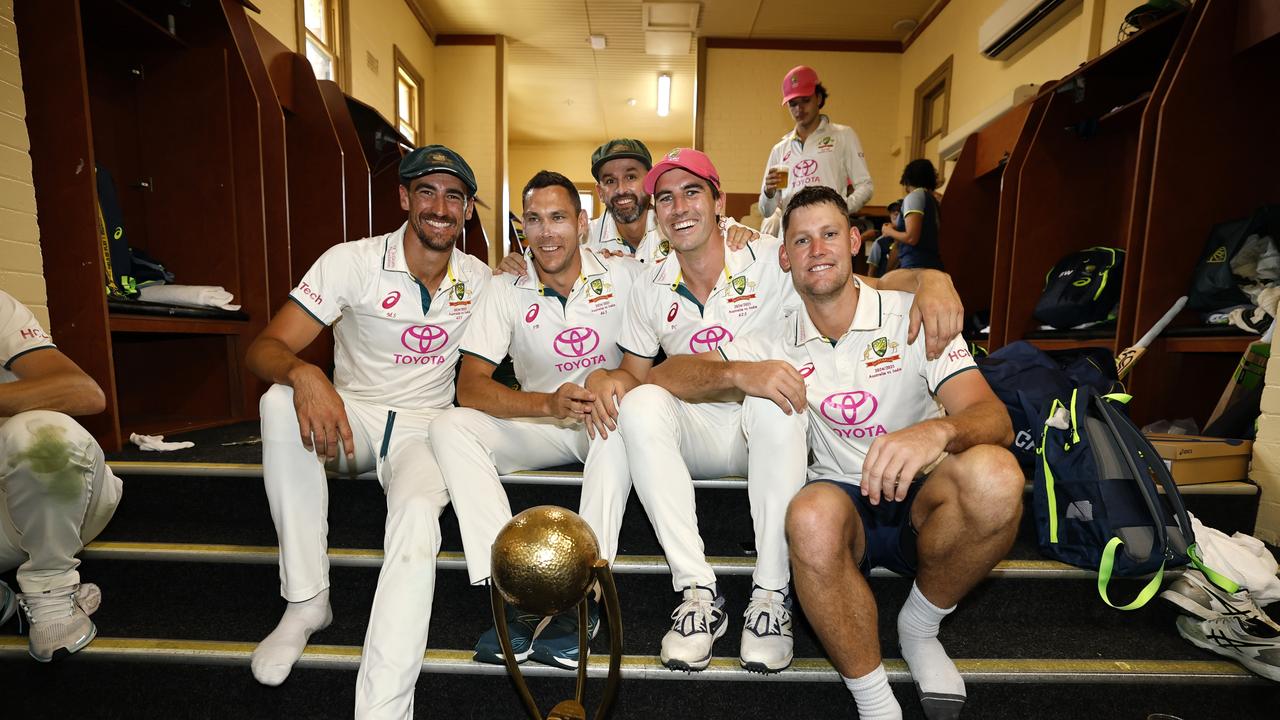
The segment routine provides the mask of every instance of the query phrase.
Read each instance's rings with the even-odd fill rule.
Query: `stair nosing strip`
[[[256,564],[277,564],[279,551],[276,546],[115,541],[94,541],[85,548],[81,557],[89,559]],[[1096,579],[1096,571],[1077,568],[1054,560],[1003,560],[988,575],[993,578],[1061,579]],[[619,574],[669,574],[669,566],[661,555],[624,555],[616,559],[613,569]],[[340,549],[330,548],[328,552],[331,566],[346,567],[381,567],[384,551],[373,549]],[[750,575],[755,567],[754,559],[723,556],[709,556],[708,561],[717,573],[727,575]],[[439,554],[437,564],[439,569],[462,570],[466,567],[463,552],[444,551]],[[877,567],[872,572],[872,577],[899,577],[894,573]],[[1182,569],[1173,569],[1165,572],[1171,576],[1179,574]]]
[[[118,475],[157,475],[262,478],[262,465],[258,463],[206,463],[163,461],[108,461],[108,465]],[[581,471],[521,471],[499,476],[504,484],[581,485]],[[1251,482],[1239,480],[1224,482],[1179,485],[1179,492],[1184,495],[1196,495],[1245,496],[1258,494],[1259,488]],[[746,487],[746,478],[733,476],[724,478],[693,479],[694,488],[733,489]],[[329,477],[337,478],[374,479],[373,472],[354,476],[330,472]],[[1031,484],[1027,483],[1024,490],[1031,493]]]
[[[967,683],[1025,683],[1038,682],[1157,683],[1195,679],[1206,683],[1267,684],[1265,680],[1226,660],[997,659],[955,659],[955,664]],[[76,655],[87,659],[177,662],[247,665],[256,643],[248,642],[106,637],[101,635]],[[839,675],[825,658],[797,658],[788,670],[767,676],[742,670],[736,657],[714,657],[706,670],[696,673],[674,672],[662,666],[657,656],[623,655],[622,678],[630,680],[696,680],[798,682],[839,682]],[[506,667],[471,661],[471,650],[429,649],[424,655],[423,672],[483,675],[505,675]],[[361,646],[311,645],[304,652],[298,667],[352,669],[359,666]],[[27,643],[23,637],[0,637],[0,658],[26,655]],[[531,677],[573,677],[573,672],[530,663],[521,666],[522,673]],[[902,659],[886,659],[884,663],[891,682],[912,682],[908,669]],[[608,658],[597,653],[589,661],[588,676],[603,679],[607,675]]]

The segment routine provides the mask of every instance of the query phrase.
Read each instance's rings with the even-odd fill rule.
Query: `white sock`
[[[325,589],[311,599],[299,602],[290,602],[277,626],[255,649],[251,658],[251,668],[254,676],[262,685],[279,686],[288,676],[293,666],[300,657],[311,635],[327,627],[332,621],[332,612],[329,600],[329,590]]]
[[[955,607],[944,609],[933,606],[914,583],[911,592],[899,614],[897,622],[900,648],[920,693],[926,716],[932,718],[946,718],[957,717],[965,699],[964,681],[937,638],[940,623]]]
[[[859,678],[848,678],[842,676],[842,680],[853,696],[857,707],[859,720],[901,720],[902,712],[889,684],[884,666],[881,664],[873,671]]]

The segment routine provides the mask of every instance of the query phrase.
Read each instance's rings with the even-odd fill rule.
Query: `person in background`
[[[901,203],[901,214],[897,222],[883,224],[881,232],[883,237],[889,238],[896,244],[896,267],[944,269],[939,250],[940,212],[938,200],[934,192],[938,185],[937,171],[928,159],[916,159],[907,164],[900,179],[906,193]],[[891,259],[890,268],[895,267]]]
[[[819,185],[831,187],[844,196],[849,214],[858,212],[871,198],[874,188],[858,137],[850,127],[832,123],[827,115],[820,113],[830,95],[813,68],[801,65],[792,69],[784,76],[782,84],[782,104],[787,106],[795,123],[794,129],[782,138],[773,148],[768,158],[759,204],[761,215],[768,219],[780,208],[785,208],[791,196],[804,187]]]
[[[862,239],[867,248],[868,262],[868,274],[874,277],[883,276],[889,269],[889,261],[893,246],[893,238],[883,235],[877,230],[872,230],[870,235],[864,233]],[[897,226],[901,216],[901,201],[894,201],[887,206],[890,225]]]

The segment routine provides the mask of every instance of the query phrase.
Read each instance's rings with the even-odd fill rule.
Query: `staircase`
[[[102,587],[105,602],[94,618],[101,634],[90,646],[67,661],[45,666],[30,660],[13,622],[0,629],[0,705],[6,717],[52,717],[63,712],[91,718],[349,718],[363,637],[381,560],[384,497],[373,479],[330,478],[330,552],[334,624],[317,635],[289,679],[279,689],[257,685],[247,668],[251,651],[276,623],[285,603],[278,594],[275,540],[254,445],[218,450],[219,440],[256,434],[256,425],[190,434],[198,449],[147,460],[123,459],[110,463],[125,482],[125,497],[110,527],[83,553],[83,578]],[[1190,720],[1280,717],[1280,688],[1181,640],[1173,626],[1173,613],[1158,601],[1129,614],[1107,608],[1097,596],[1095,574],[1039,558],[1028,511],[1013,551],[943,625],[941,639],[967,681],[969,718],[1143,718],[1161,711]],[[623,608],[624,680],[613,718],[854,717],[854,705],[801,615],[797,621],[794,666],[770,677],[747,674],[737,664],[738,635],[750,585],[752,534],[744,480],[731,478],[697,483],[699,523],[727,602],[732,622],[708,671],[696,674],[673,673],[661,666],[655,654],[678,599],[652,530],[634,495],[628,508],[614,571]],[[472,663],[470,647],[490,622],[487,592],[468,585],[455,517],[446,510],[431,634],[415,701],[419,717],[524,718],[503,667]],[[870,581],[881,610],[881,641],[891,682],[907,717],[923,717],[909,675],[897,653],[893,621],[912,581],[877,571]],[[1184,494],[1188,507],[1206,523],[1229,532],[1249,529],[1258,501],[1256,486],[1241,482],[1187,487]],[[504,478],[514,512],[543,503],[577,507],[575,471],[522,472]],[[543,710],[573,691],[572,674],[530,663],[522,667]],[[587,709],[591,710],[603,685],[606,657],[593,656]],[[1142,583],[1119,580],[1114,595],[1133,596]],[[608,645],[603,631],[593,645],[599,651]],[[232,455],[243,463],[213,463]]]

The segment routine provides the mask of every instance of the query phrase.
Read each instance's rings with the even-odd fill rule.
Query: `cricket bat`
[[[1122,351],[1116,358],[1116,365],[1117,377],[1121,379],[1125,377],[1136,362],[1145,352],[1147,348],[1167,327],[1178,314],[1182,311],[1188,300],[1187,296],[1182,296],[1174,304],[1148,332],[1140,338],[1136,344]]]

